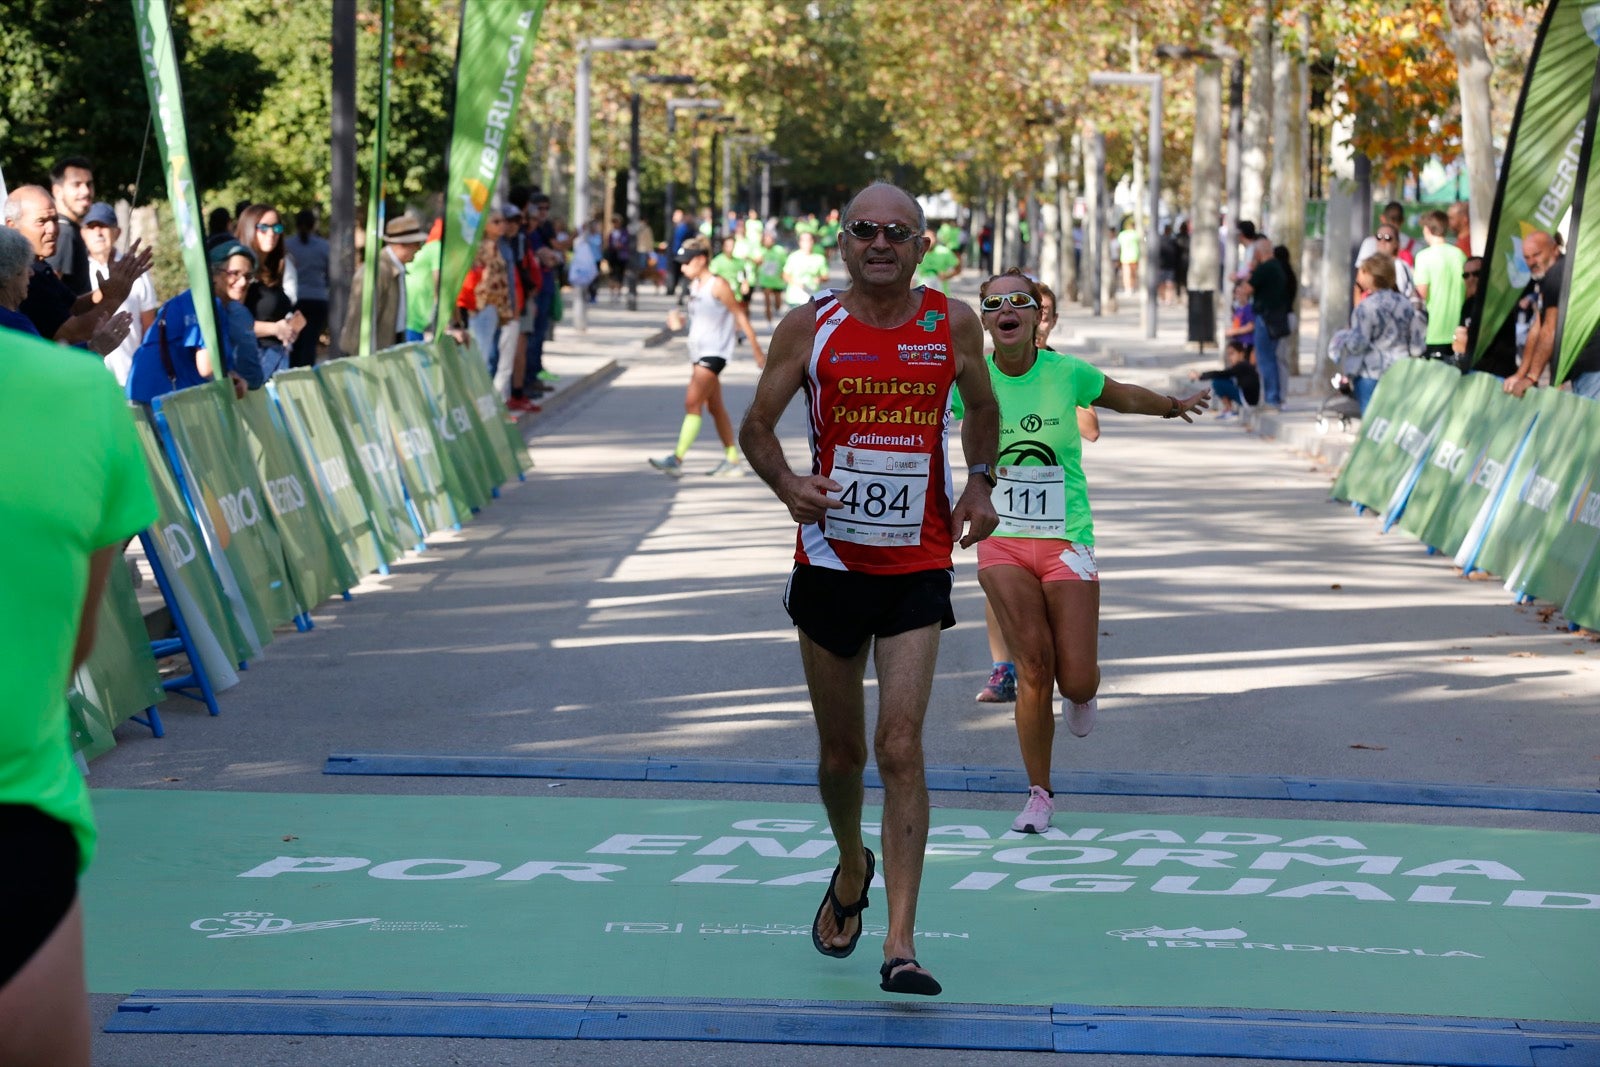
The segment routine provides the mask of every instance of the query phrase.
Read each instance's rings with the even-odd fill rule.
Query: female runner
[[[1000,449],[993,500],[1001,522],[995,533],[978,545],[979,580],[999,621],[1017,672],[1015,716],[1023,763],[1031,784],[1027,805],[1012,825],[1017,832],[1043,833],[1054,811],[1050,785],[1054,690],[1059,684],[1069,731],[1082,738],[1093,729],[1100,674],[1097,659],[1099,599],[1098,574],[1076,408],[1091,405],[1121,412],[1184,419],[1206,407],[1210,391],[1203,390],[1181,400],[1114,380],[1083,360],[1037,347],[1040,293],[1037,284],[1015,268],[987,280],[979,291],[982,318],[996,349],[989,359],[991,382],[1001,407]]]
[[[688,348],[693,367],[685,399],[685,414],[676,449],[666,457],[649,459],[651,466],[675,478],[683,475],[683,459],[701,428],[703,410],[710,410],[726,455],[708,474],[715,476],[741,477],[745,470],[736,446],[732,424],[724,404],[719,376],[733,355],[736,326],[749,342],[757,368],[764,368],[765,356],[745,308],[726,280],[711,273],[709,243],[701,238],[685,242],[675,257],[688,284]],[[674,308],[668,315],[668,327],[675,331],[683,327],[683,314]]]

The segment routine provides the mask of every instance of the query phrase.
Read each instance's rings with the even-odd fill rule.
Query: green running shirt
[[[1055,537],[1086,545],[1094,544],[1092,519],[1082,462],[1082,443],[1075,409],[1089,405],[1101,395],[1106,378],[1101,370],[1076,357],[1041,348],[1032,367],[1022,375],[1011,378],[996,366],[993,354],[987,356],[992,387],[1000,407],[1000,448],[997,466],[998,486],[992,495],[997,511],[1023,515],[1064,515],[1064,527],[1053,531],[1020,532],[1002,528],[991,536],[1024,537]],[[1006,479],[1007,467],[1057,466],[1063,469],[1059,489],[1053,484],[1034,484]],[[1039,511],[1040,497],[1045,501],[1045,511]]]

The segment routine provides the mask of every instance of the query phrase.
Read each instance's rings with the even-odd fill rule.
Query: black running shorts
[[[0,969],[0,989],[10,982],[57,928],[76,898],[79,849],[71,827],[29,805],[0,804],[0,855],[7,856],[10,873],[0,880]]]
[[[785,607],[797,627],[816,644],[838,656],[852,659],[870,637],[889,637],[937,623],[945,630],[955,625],[950,597],[954,571],[940,569],[897,575],[867,574],[799,564],[795,565],[784,595]]]
[[[716,375],[720,375],[727,365],[727,358],[719,356],[704,356],[694,361],[694,365],[706,368]]]

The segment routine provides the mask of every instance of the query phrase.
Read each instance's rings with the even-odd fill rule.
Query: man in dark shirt
[[[1290,301],[1288,279],[1280,262],[1275,258],[1271,239],[1258,235],[1253,247],[1252,268],[1248,279],[1241,287],[1250,298],[1255,314],[1255,362],[1261,382],[1263,407],[1268,410],[1279,410],[1283,403],[1283,392],[1279,362],[1277,356],[1278,340],[1289,333]]]
[[[75,298],[91,293],[92,286],[87,249],[79,231],[86,213],[94,202],[94,185],[91,164],[86,158],[74,156],[61,160],[51,169],[52,193],[57,215],[59,230],[54,254],[47,258],[50,265]]]
[[[1532,231],[1523,238],[1523,254],[1534,281],[1534,313],[1518,370],[1505,381],[1504,391],[1520,397],[1539,380],[1552,357],[1554,337],[1561,299],[1562,257],[1553,237],[1541,231]]]
[[[1472,257],[1466,261],[1463,271],[1466,295],[1452,348],[1457,355],[1458,365],[1465,366],[1469,332],[1483,317],[1484,292],[1482,276],[1484,267],[1482,257]],[[1516,314],[1514,310],[1504,318],[1500,328],[1487,348],[1471,369],[1506,378],[1516,375],[1519,352],[1516,343]]]
[[[151,253],[135,243],[121,259],[112,264],[100,290],[75,297],[47,262],[57,245],[58,221],[52,197],[40,186],[20,186],[5,200],[4,223],[29,239],[37,257],[29,276],[28,295],[17,309],[34,323],[42,338],[66,344],[88,342],[128,296],[134,281],[151,267]],[[121,340],[120,336],[110,343],[113,349]]]

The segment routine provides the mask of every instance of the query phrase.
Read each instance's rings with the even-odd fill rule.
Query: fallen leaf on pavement
[[[1348,746],[1353,749],[1379,751],[1385,751],[1388,746],[1375,745],[1360,743],[1355,743]]]
[[[1535,652],[1523,650],[1521,651],[1515,651],[1508,654],[1511,658],[1537,658],[1541,655]]]
[[[1338,590],[1342,589],[1342,584],[1338,583],[1333,583],[1329,588],[1333,590]]]

